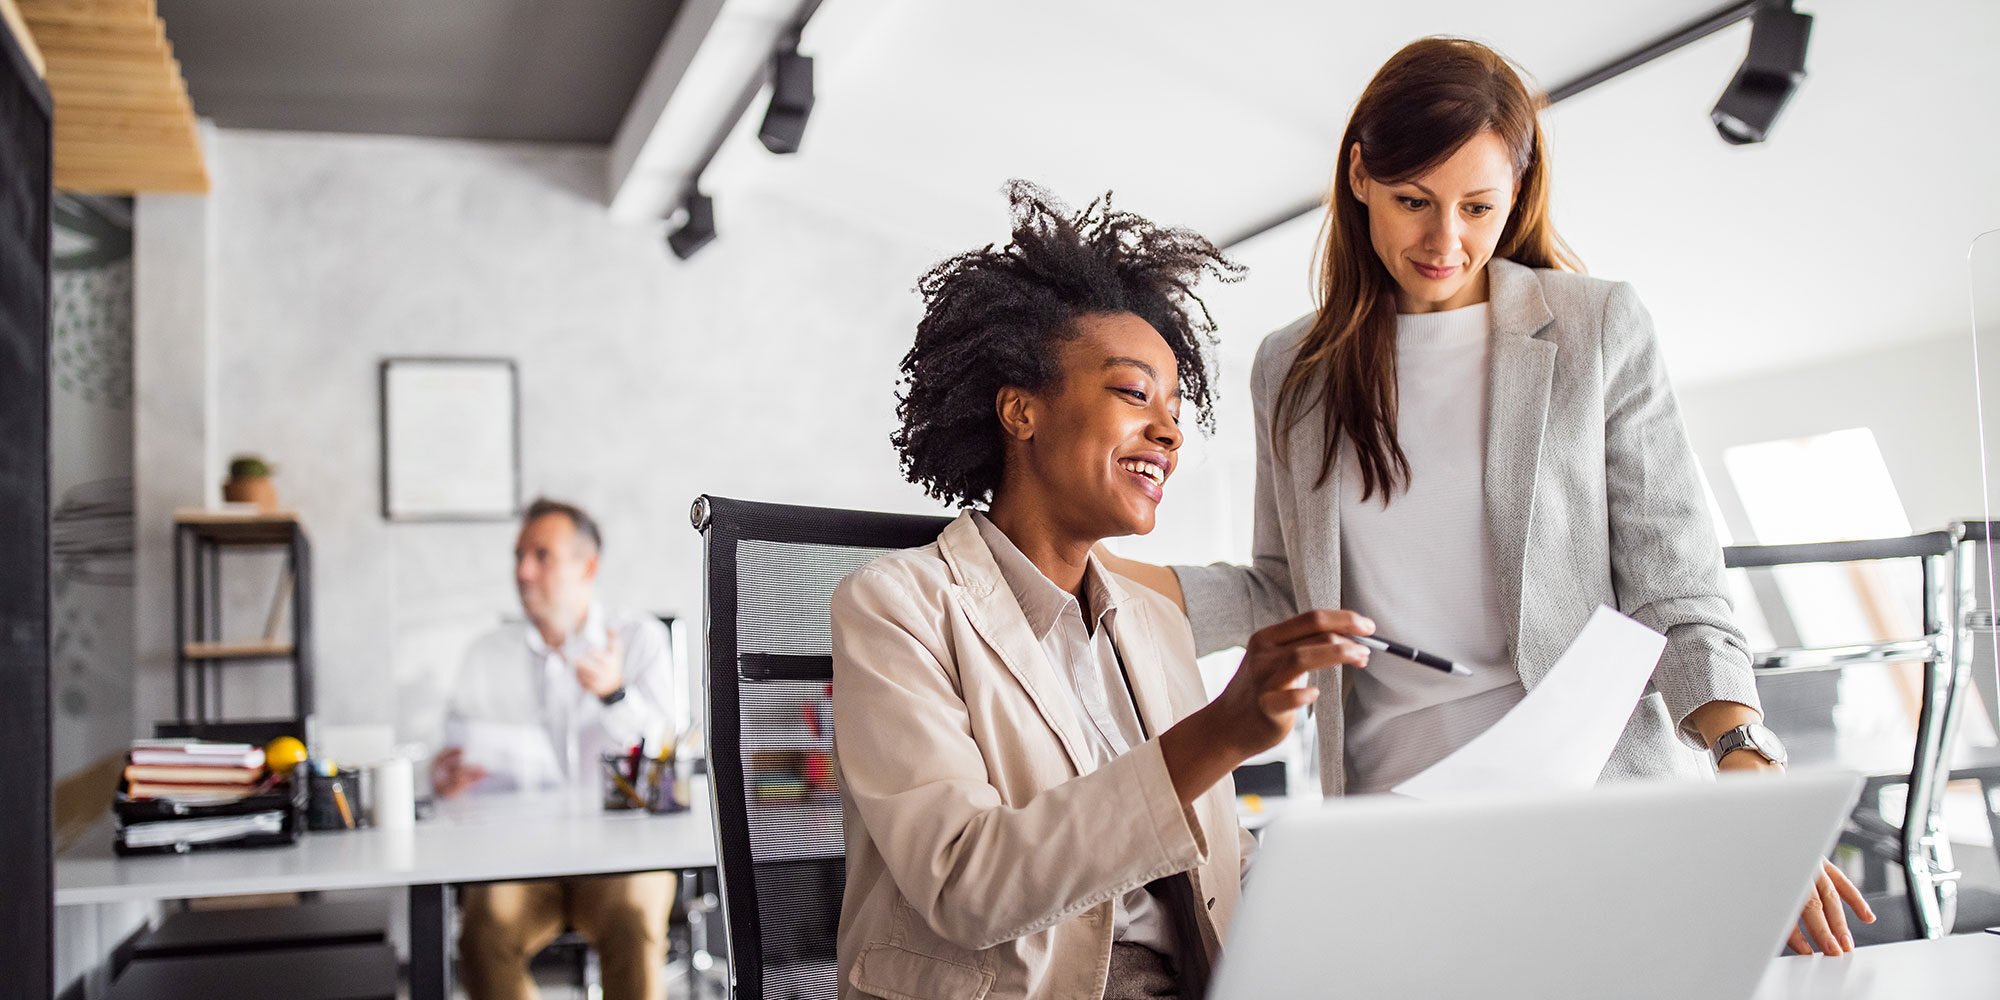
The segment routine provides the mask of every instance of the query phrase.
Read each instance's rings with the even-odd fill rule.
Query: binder
[[[186,802],[168,799],[130,799],[121,793],[114,806],[119,828],[113,847],[118,855],[175,854],[198,850],[286,845],[295,843],[305,827],[303,820],[305,798],[303,782],[287,780],[266,791],[228,802],[210,803]],[[144,846],[133,846],[126,843],[125,830],[130,825],[251,816],[276,812],[279,816],[278,830],[253,832],[221,840],[203,841],[189,839]],[[198,829],[190,826],[191,836]]]

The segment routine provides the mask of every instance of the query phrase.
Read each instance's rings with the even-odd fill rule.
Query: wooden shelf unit
[[[286,511],[180,510],[174,516],[176,692],[176,724],[201,725],[224,723],[223,682],[228,671],[244,663],[287,659],[292,667],[294,726],[301,733],[312,711],[310,547],[296,514]],[[285,579],[289,579],[290,638],[226,639],[222,634],[222,556],[226,550],[275,549],[285,552]]]
[[[190,642],[183,645],[182,658],[198,661],[246,659],[282,659],[292,657],[294,645],[289,642],[259,640],[230,642]]]

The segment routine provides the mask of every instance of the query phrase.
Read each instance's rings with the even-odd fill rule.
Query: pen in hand
[[[1372,650],[1385,653],[1456,676],[1471,677],[1471,671],[1464,666],[1447,659],[1392,640],[1374,636],[1361,636],[1348,634],[1344,637]]]

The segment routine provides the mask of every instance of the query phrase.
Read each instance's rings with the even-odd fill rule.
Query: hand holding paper
[[[565,781],[564,771],[545,729],[531,723],[508,723],[479,720],[454,720],[447,724],[446,743],[460,750],[456,762],[461,767],[479,771],[480,777],[464,786],[469,790],[479,792],[549,789],[562,786]]]

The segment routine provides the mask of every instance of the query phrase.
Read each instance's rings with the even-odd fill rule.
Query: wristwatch
[[[1731,729],[1718,738],[1710,748],[1711,761],[1719,766],[1725,755],[1737,750],[1748,750],[1770,763],[1784,766],[1788,759],[1788,753],[1782,741],[1771,729],[1760,723],[1748,723]]]
[[[625,698],[627,693],[626,688],[622,685],[610,693],[602,696],[601,695],[600,700],[603,705],[608,707],[617,703]]]

